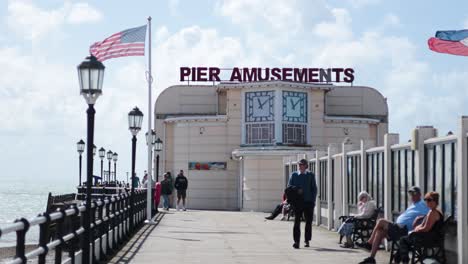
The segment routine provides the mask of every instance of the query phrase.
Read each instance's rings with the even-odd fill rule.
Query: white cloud
[[[366,7],[366,6],[379,4],[382,0],[348,0],[349,3],[355,8],[359,8]]]
[[[333,15],[334,21],[332,22],[322,22],[316,25],[316,26],[313,30],[314,33],[320,37],[331,39],[340,40],[344,40],[348,39],[352,37],[351,23],[352,21],[351,17],[349,13],[346,9],[335,8],[331,10],[332,17]]]
[[[390,13],[385,15],[383,24],[385,25],[394,26],[400,26],[400,20],[398,16],[392,13]]]
[[[156,84],[160,91],[170,85],[177,84],[179,79],[178,73],[180,66],[220,66],[218,67],[238,65],[245,63],[246,56],[239,39],[219,36],[218,30],[202,28],[198,26],[193,26],[182,29],[166,38],[163,42],[156,43],[154,58],[159,62],[155,64],[155,77],[157,80]]]
[[[294,0],[289,1],[277,0],[224,0],[217,2],[215,12],[219,13],[223,16],[228,17],[232,23],[248,28],[252,28],[253,25],[260,23],[268,29],[285,32],[296,32],[300,30],[302,25],[302,13],[297,11],[299,10],[298,1]]]
[[[35,3],[29,0],[10,0],[8,3],[8,12],[6,20],[8,27],[19,35],[29,40],[37,40],[53,32],[58,30],[66,23],[76,24],[99,21],[102,17],[100,12],[86,3],[78,3],[70,4],[66,2],[61,6],[54,9],[47,9],[36,6]]]
[[[38,8],[29,1],[9,1],[7,21],[8,26],[18,33],[23,35],[27,39],[35,39],[52,31],[57,30],[64,20],[65,16],[65,11],[63,7],[55,10],[46,10]]]
[[[73,4],[70,10],[69,14],[67,18],[68,23],[74,24],[89,23],[100,21],[102,19],[102,15],[98,10],[91,6],[87,3],[77,3]]]
[[[468,29],[468,18],[466,18],[463,23],[463,27],[464,29]]]

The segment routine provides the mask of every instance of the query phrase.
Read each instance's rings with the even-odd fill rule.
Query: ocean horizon
[[[45,211],[49,192],[55,195],[69,193],[76,193],[76,187],[70,181],[51,179],[47,180],[43,179],[1,179],[0,190],[0,228],[1,228],[13,223],[17,219],[23,218],[30,219]],[[39,229],[36,225],[28,231],[26,237],[26,244],[38,243]],[[3,247],[15,245],[16,237],[16,233],[11,233],[0,237],[0,247]]]

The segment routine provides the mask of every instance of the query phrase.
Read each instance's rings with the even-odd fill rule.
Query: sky
[[[386,97],[389,107],[390,133],[400,133],[400,140],[406,143],[412,129],[419,125],[432,125],[439,129],[440,136],[456,129],[459,116],[468,114],[468,58],[431,52],[427,47],[427,40],[438,30],[468,29],[468,1],[423,1],[343,0],[339,1],[305,0],[204,0],[198,1],[168,0],[126,1],[0,0],[0,164],[2,168],[0,181],[19,180],[26,182],[78,183],[78,156],[75,143],[86,136],[86,103],[80,95],[76,67],[87,56],[90,45],[124,29],[144,25],[148,16],[152,17],[153,102],[160,92],[171,85],[178,84],[179,66],[257,67],[350,67],[355,69],[355,85],[374,87]],[[127,114],[136,105],[146,114],[142,131],[147,130],[147,85],[145,79],[147,57],[127,57],[105,61],[106,70],[102,96],[96,102],[95,145],[118,153],[117,171],[120,179],[125,179],[131,164],[131,135],[128,129]],[[141,176],[147,165],[147,158],[144,132],[140,132],[138,138],[136,171]],[[96,157],[95,174],[99,174],[99,163]]]

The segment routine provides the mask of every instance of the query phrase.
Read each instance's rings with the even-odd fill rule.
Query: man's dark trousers
[[[305,241],[307,242],[311,240],[312,236],[312,221],[313,217],[314,205],[313,203],[305,202],[303,205],[294,209],[295,216],[294,221],[293,234],[294,242],[298,244],[300,243],[300,235],[301,233],[300,226],[302,215],[304,215],[306,224],[305,225]]]

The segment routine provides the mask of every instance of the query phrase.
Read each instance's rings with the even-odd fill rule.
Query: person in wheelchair
[[[339,235],[346,237],[346,242],[340,247],[349,248],[353,248],[354,244],[351,238],[353,232],[354,224],[354,219],[364,219],[372,217],[376,209],[377,209],[376,204],[372,199],[372,198],[367,192],[363,191],[358,194],[358,214],[352,215],[342,224],[338,230]]]

